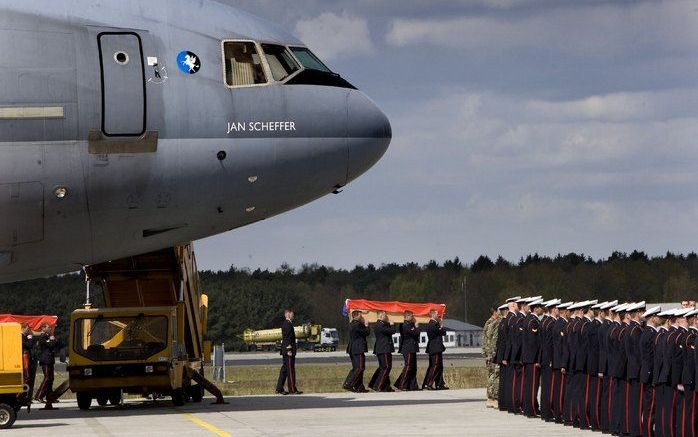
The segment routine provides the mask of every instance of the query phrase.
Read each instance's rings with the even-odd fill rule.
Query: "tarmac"
[[[435,435],[440,437],[455,436],[545,436],[593,436],[597,434],[485,408],[485,391],[481,389],[464,390],[355,394],[351,393],[291,396],[255,396],[226,398],[227,405],[211,405],[212,399],[205,399],[203,403],[176,408],[168,401],[149,402],[129,401],[122,407],[93,408],[89,411],[80,411],[74,402],[68,401],[58,404],[59,410],[52,411],[32,410],[30,415],[22,411],[13,429],[2,431],[3,436],[30,436],[35,437],[65,435],[73,437],[86,436],[170,436],[174,435],[236,437],[279,436],[334,437],[355,435],[384,437],[388,435],[414,436]]]

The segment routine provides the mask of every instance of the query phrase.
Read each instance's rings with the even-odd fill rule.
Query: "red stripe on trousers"
[[[378,390],[382,389],[386,377],[388,372],[387,373],[388,363],[388,356],[387,354],[383,354],[385,361],[385,367],[383,370],[383,374],[378,385]]]
[[[549,393],[550,391],[549,398],[549,403],[550,409],[554,416],[554,392],[555,374],[553,369],[551,369],[552,372],[551,377],[551,381],[550,388]]]
[[[675,418],[674,416],[676,408],[676,400],[677,394],[676,390],[673,390],[670,419],[670,433],[671,437],[675,437],[674,428],[674,422]]]
[[[607,416],[609,419],[609,423],[613,420],[611,419],[612,415],[612,410],[611,405],[612,407],[613,389],[613,378],[610,378],[609,383],[609,390],[608,394],[609,394],[608,398],[607,407]]]
[[[585,392],[585,400],[584,404],[586,421],[585,424],[591,424],[590,418],[589,415],[589,397],[590,379],[590,375],[586,375]],[[581,414],[577,414],[580,416],[581,418]]]
[[[533,372],[532,376],[533,376],[531,383],[531,401],[534,414],[534,415],[538,415],[539,413],[536,408],[535,404],[536,396],[535,384],[536,378],[536,367],[534,363],[533,368]]]
[[[602,378],[597,376],[597,392],[595,402],[596,419],[597,423],[597,429],[601,429],[600,420],[600,411],[601,397],[600,399],[601,390]]]
[[[653,414],[655,406],[655,399],[656,393],[654,388],[650,388],[652,394],[651,399],[649,412],[649,416],[647,419],[647,432],[646,436],[651,437],[652,435],[653,424],[654,414]]]
[[[642,414],[643,410],[644,392],[644,383],[641,383],[640,388],[640,400],[638,414],[638,419],[639,427],[638,429],[642,430]]]
[[[402,379],[400,389],[404,389],[405,386],[407,381],[407,375],[411,368],[411,354],[407,353],[407,362],[405,367],[403,370],[403,377]]]
[[[564,395],[564,389],[566,380],[566,376],[565,374],[561,374],[562,379],[561,384],[560,391],[559,410],[561,415],[564,415],[563,407]]]
[[[629,433],[629,393],[630,383],[626,382],[626,389],[625,410],[625,425],[626,433],[630,434]]]

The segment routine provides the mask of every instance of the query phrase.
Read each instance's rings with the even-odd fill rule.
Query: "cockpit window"
[[[224,42],[224,52],[226,83],[229,87],[239,87],[259,85],[267,82],[261,60],[255,44],[252,42],[235,42]]]
[[[302,47],[291,47],[292,52],[304,68],[328,73],[331,73],[331,70],[320,61],[318,57],[313,54],[309,49]]]
[[[300,69],[298,64],[288,50],[283,46],[268,44],[262,44],[262,49],[265,55],[274,80],[278,81],[282,81]]]

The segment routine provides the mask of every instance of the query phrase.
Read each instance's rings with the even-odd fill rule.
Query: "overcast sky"
[[[294,266],[315,262],[340,267],[371,263],[441,260],[457,257],[471,263],[480,253],[514,260],[531,252],[551,255],[573,251],[604,258],[614,250],[644,250],[652,254],[698,250],[698,3],[689,1],[454,0],[224,0],[284,26],[309,45],[337,71],[375,100],[391,118],[394,134],[392,146],[382,161],[338,196],[330,196],[302,208],[246,228],[198,242],[197,249],[200,268],[225,269],[231,266],[275,268],[285,261]]]

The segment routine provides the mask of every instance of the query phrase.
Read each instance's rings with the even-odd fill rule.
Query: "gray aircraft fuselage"
[[[255,63],[265,73],[266,83],[242,87],[227,87],[232,69],[223,41],[249,41],[258,49],[264,44],[303,48],[303,43],[271,24],[232,7],[207,0],[0,0],[0,249],[0,282],[8,282],[79,270],[83,266],[144,253],[235,229],[298,207],[333,192],[363,174],[384,155],[392,136],[388,119],[371,100],[335,74],[303,68],[282,81],[274,81],[271,61],[262,55],[239,61]]]

